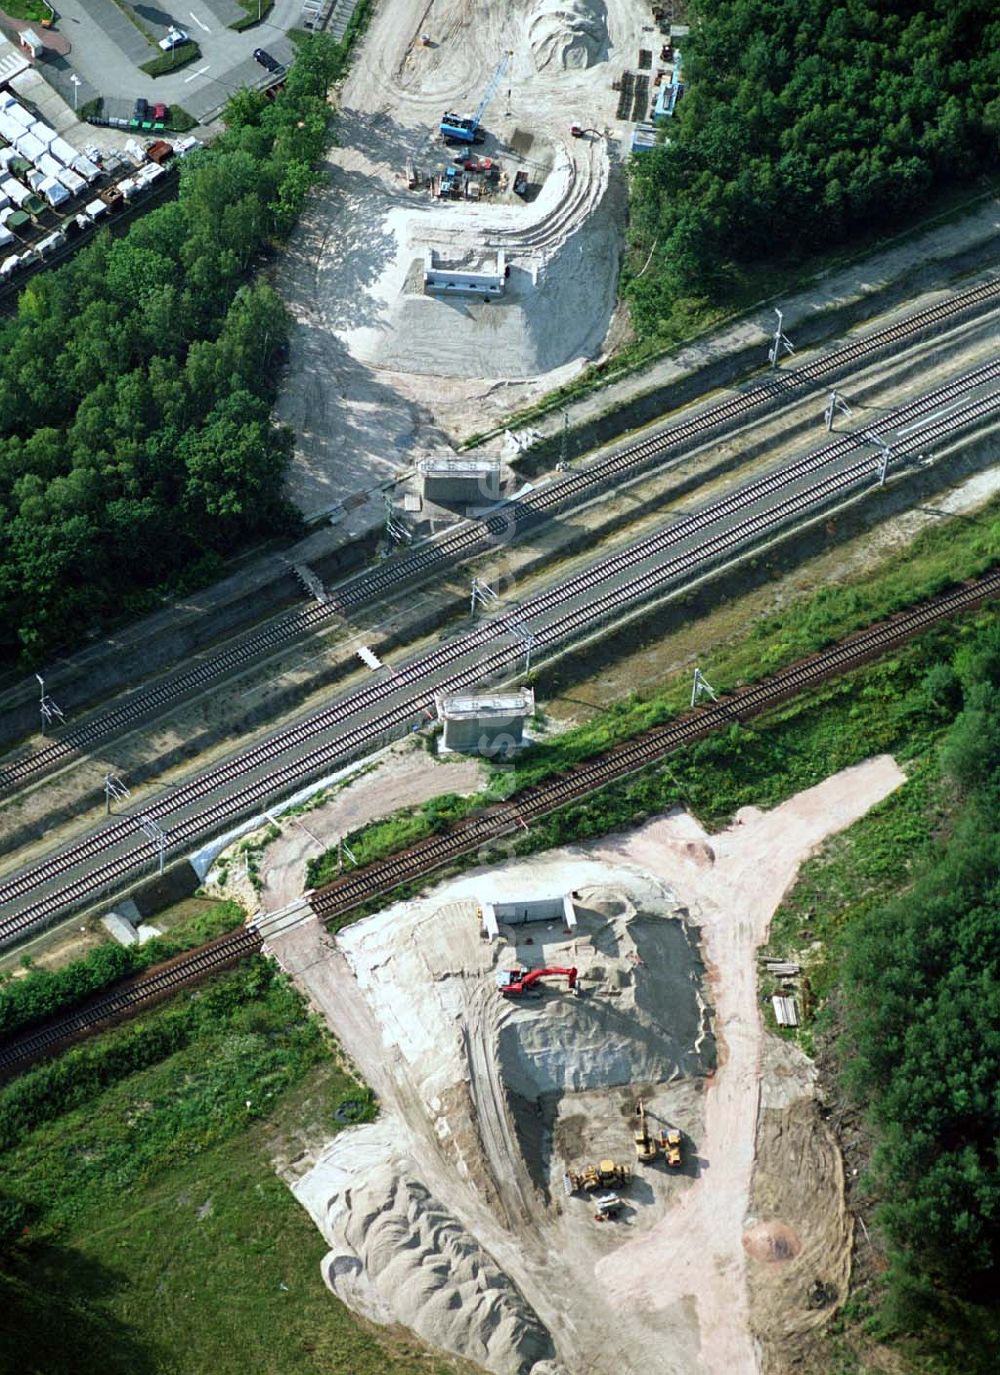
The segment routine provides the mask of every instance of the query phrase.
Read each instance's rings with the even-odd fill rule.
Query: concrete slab
[[[110,45],[136,65],[146,62],[156,55],[153,45],[132,21],[110,0],[70,0],[70,5],[82,12],[75,17],[81,20],[84,16],[91,21],[85,36],[87,49],[96,55],[93,28],[103,35]],[[69,15],[71,9],[60,0],[60,8],[63,18]],[[112,74],[115,69],[112,65],[108,74]],[[76,47],[84,46],[79,41]]]
[[[193,12],[192,18],[196,15],[211,24],[214,19],[216,25],[226,27],[245,16],[247,12],[236,0],[199,0],[199,4]]]

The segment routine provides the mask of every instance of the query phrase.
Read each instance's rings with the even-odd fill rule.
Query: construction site
[[[128,973],[49,1023],[27,1017],[0,1051],[12,1073],[184,991],[193,1024],[207,1003],[198,984],[230,970],[288,974],[272,985],[302,1026],[300,1099],[271,1096],[292,1054],[260,1015],[261,1074],[233,1103],[235,1193],[262,1235],[268,1222],[245,1168],[256,1149],[299,1231],[294,1266],[273,1260],[273,1227],[246,1308],[267,1329],[279,1303],[306,1315],[294,1342],[274,1325],[275,1358],[232,1345],[247,1368],[332,1370],[354,1375],[353,1345],[313,1358],[326,1324],[407,1349],[392,1369],[531,1375],[781,1375],[832,1370],[828,1340],[866,1304],[857,1273],[881,1265],[856,1197],[861,1150],[841,1129],[824,1062],[824,944],[809,859],[904,787],[925,765],[903,742],[909,713],[939,730],[946,707],[904,657],[915,639],[1000,596],[992,523],[999,484],[996,199],[765,300],[624,378],[611,367],[566,393],[555,390],[630,341],[627,310],[616,306],[628,204],[625,163],[668,137],[685,81],[683,6],[646,0],[378,1],[336,100],[336,145],[287,249],[264,267],[294,319],[276,414],[295,437],[287,494],[309,526],[291,547],[249,553],[225,580],[13,685],[3,700],[0,970],[11,981],[91,950]],[[245,1267],[249,1255],[218,1194],[219,1243]],[[258,1020],[251,1005],[225,1040],[238,1066]],[[841,742],[816,719],[833,699],[856,724]],[[914,683],[876,700],[873,684],[899,660]],[[173,1297],[186,1303],[217,1264],[218,1247]],[[212,1219],[208,1188],[192,1196],[193,1228]],[[821,894],[833,906],[858,877],[856,869]],[[190,1118],[192,1043],[178,1098]],[[129,1275],[160,1273],[125,1257],[110,1254]],[[206,905],[220,926],[190,936]],[[152,964],[159,935],[177,951]],[[792,708],[810,721],[782,734]]]
[[[846,1294],[850,1248],[840,1157],[812,1102],[813,1067],[798,1050],[763,1030],[757,1003],[756,960],[772,914],[806,856],[898,787],[905,777],[890,758],[881,758],[841,773],[767,814],[746,807],[722,834],[709,835],[683,811],[600,842],[470,872],[331,934],[313,917],[265,929],[265,948],[291,974],[380,1099],[379,1120],[305,1147],[285,1176],[327,1241],[323,1278],[340,1300],[376,1323],[402,1323],[432,1345],[504,1375],[646,1372],[674,1375],[759,1369],[759,1340],[814,1328]]]
[[[612,323],[627,201],[623,166],[636,126],[653,117],[653,104],[679,69],[674,43],[684,31],[670,11],[635,0],[538,0],[505,7],[436,0],[421,11],[391,0],[380,6],[343,91],[329,185],[308,207],[277,282],[297,322],[289,378],[279,410],[298,433],[291,495],[307,514],[323,510],[348,493],[445,451],[496,407],[498,412],[565,379],[601,354]]]

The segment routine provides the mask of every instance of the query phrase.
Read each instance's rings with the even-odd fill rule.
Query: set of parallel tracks
[[[730,725],[754,718],[813,687],[848,672],[896,648],[938,623],[1000,596],[999,569],[869,627],[707,707],[695,709],[574,766],[557,778],[526,788],[508,803],[498,804],[452,825],[447,831],[339,879],[310,895],[311,907],[322,922],[340,920],[365,903],[424,878],[471,851],[488,845],[603,787],[659,762],[671,753]],[[154,1001],[262,949],[262,940],[253,928],[223,937],[125,984],[41,1028],[23,1033],[0,1049],[0,1072],[12,1072],[87,1032],[148,1007]]]
[[[826,506],[874,474],[871,455],[794,491],[794,484],[869,443],[865,434],[841,436],[821,450],[757,480],[679,522],[598,563],[507,613],[399,668],[393,674],[351,694],[319,714],[280,733],[171,792],[170,796],[144,807],[143,816],[157,821],[231,783],[239,783],[273,761],[279,766],[244,783],[207,806],[170,824],[170,851],[217,831],[234,818],[290,789],[303,778],[370,748],[373,739],[389,736],[420,721],[431,708],[435,693],[456,691],[509,669],[512,646],[496,644],[501,634],[515,641],[526,626],[542,650],[595,627],[610,615],[731,554],[752,539]],[[73,867],[96,858],[87,873],[32,902],[0,922],[0,941],[8,942],[90,895],[95,895],[157,855],[157,841],[146,839],[100,863],[101,854],[136,836],[136,817],[129,815],[0,885],[0,903],[19,899]],[[1000,394],[991,393],[937,419],[934,409],[1000,376],[1000,363],[991,363],[931,392],[881,420],[866,433],[898,427],[900,421],[931,412],[918,434],[893,446],[898,459],[969,426],[1000,408]],[[631,572],[637,561],[667,553],[672,545],[775,494],[780,498],[765,510],[753,512],[644,572]],[[345,722],[359,711],[377,712],[283,765],[278,757]],[[476,661],[440,677],[442,670],[475,651]],[[540,619],[575,601],[564,613],[542,623]],[[410,689],[402,701],[387,702],[402,689]]]
[[[823,681],[838,677],[910,640],[934,624],[1000,596],[1000,569],[879,623],[704,708],[690,710],[671,722],[654,728],[592,759],[573,766],[563,775],[519,792],[514,800],[454,824],[447,832],[420,842],[401,853],[373,863],[314,892],[310,904],[322,921],[339,918],[371,899],[422,878],[473,849],[510,834],[612,782],[621,779],[718,730],[762,714]]]
[[[338,617],[342,618],[379,596],[426,580],[432,574],[490,549],[514,532],[549,519],[565,506],[590,499],[605,488],[633,478],[657,462],[668,459],[732,425],[747,420],[771,404],[816,387],[830,385],[856,364],[870,361],[891,348],[946,326],[953,326],[1000,301],[1000,280],[988,282],[851,342],[838,350],[793,369],[776,373],[687,420],[668,427],[650,438],[624,447],[551,482],[483,522],[464,524],[450,534],[426,542],[419,549],[347,580],[326,604],[313,603],[278,619],[235,644],[163,680],[135,690],[117,706],[72,729],[42,749],[0,765],[0,789],[14,789],[57,768],[77,752],[114,733],[129,729],[159,710],[222,677],[247,666]]]

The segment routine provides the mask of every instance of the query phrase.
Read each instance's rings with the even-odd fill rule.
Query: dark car
[[[149,114],[149,105],[147,100],[143,97],[136,98],[134,109],[134,117],[140,119],[148,118]]]
[[[275,73],[282,70],[282,64],[275,59],[272,55],[262,48],[258,48],[253,51],[253,56],[256,62],[265,68],[269,73]]]

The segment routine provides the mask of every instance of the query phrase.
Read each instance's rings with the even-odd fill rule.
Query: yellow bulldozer
[[[643,1100],[639,1099],[635,1112],[639,1120],[639,1128],[634,1135],[634,1140],[636,1155],[639,1162],[645,1164],[654,1162],[657,1156],[658,1146],[656,1141],[650,1133],[646,1117],[646,1112]]]
[[[663,1153],[667,1166],[671,1168],[679,1168],[682,1163],[682,1140],[680,1131],[676,1128],[660,1129],[660,1148]]]
[[[619,1164],[611,1159],[603,1159],[596,1165],[589,1165],[579,1172],[569,1171],[564,1177],[564,1191],[568,1195],[574,1192],[594,1193],[599,1189],[605,1190],[625,1187],[631,1182],[632,1172],[628,1166]]]

